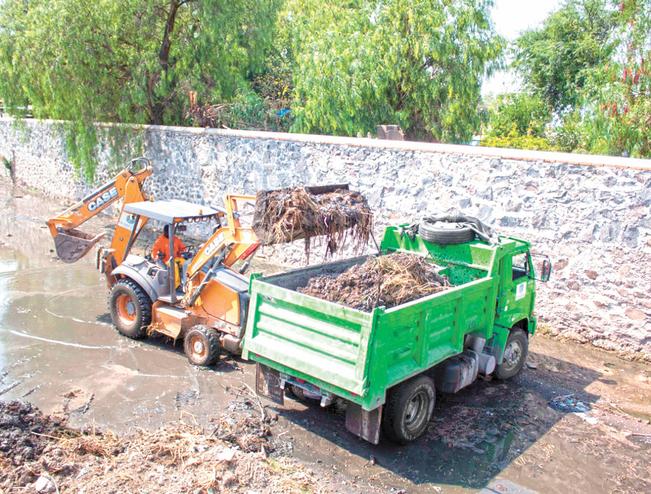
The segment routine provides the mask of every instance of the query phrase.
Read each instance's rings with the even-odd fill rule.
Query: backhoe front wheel
[[[202,366],[209,366],[215,363],[219,357],[220,347],[219,335],[216,330],[203,325],[196,325],[191,328],[184,337],[184,351],[188,359],[193,365]]]
[[[526,335],[523,330],[518,328],[511,331],[506,342],[502,363],[496,366],[495,376],[500,379],[508,379],[518,374],[522,368],[526,360],[528,353],[528,340]]]
[[[133,339],[140,339],[146,336],[146,328],[151,324],[151,311],[152,303],[147,293],[135,282],[129,279],[121,279],[112,287],[109,301],[109,305],[112,321],[117,330],[123,335]]]
[[[406,444],[420,437],[425,431],[432,415],[435,403],[435,388],[434,381],[426,375],[419,375],[389,390],[386,403],[383,410],[382,427],[383,434],[391,441],[400,444]]]

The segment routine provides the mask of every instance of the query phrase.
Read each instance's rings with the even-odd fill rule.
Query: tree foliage
[[[540,29],[527,32],[516,43],[515,66],[525,81],[523,93],[501,101],[490,114],[487,134],[490,138],[482,143],[512,144],[517,147],[530,145],[529,141],[520,138],[534,136],[545,140],[549,148],[572,151],[647,157],[651,156],[651,39],[651,0],[619,0],[613,3],[602,0],[568,0],[559,11],[552,14]],[[542,134],[537,123],[546,114],[536,112],[531,105],[536,99],[545,103],[554,112],[549,112]]]
[[[179,124],[183,122],[189,91],[195,92],[199,101],[231,99],[263,65],[272,34],[279,0],[109,0],[5,0],[0,6],[0,94],[9,110],[17,114],[29,104],[35,117],[68,120],[69,148],[88,158],[96,140],[92,122],[102,121],[161,124]],[[87,172],[92,173],[92,163],[87,163]]]
[[[406,0],[358,0],[324,3],[317,0],[288,0],[281,19],[282,26],[290,33],[287,54],[293,61],[294,104],[295,130],[300,131],[355,135],[373,132],[379,123],[395,123],[401,125],[409,137],[424,140],[463,141],[469,139],[479,122],[477,110],[480,99],[480,86],[484,74],[496,66],[504,43],[494,32],[490,21],[488,0],[432,1]]]
[[[617,56],[607,64],[594,71],[590,85],[585,94],[585,133],[588,147],[596,153],[623,154],[639,157],[651,157],[651,0],[624,0],[619,3],[618,27],[617,31],[619,42]]]
[[[589,80],[591,71],[605,63],[611,58],[616,46],[616,41],[613,36],[616,20],[613,9],[609,9],[608,0],[566,0],[565,4],[546,19],[542,27],[525,32],[516,42],[514,67],[522,76],[528,89],[546,101],[558,112],[571,108],[579,103],[582,92]]]
[[[525,136],[544,137],[547,126],[551,120],[552,112],[546,102],[536,95],[521,92],[499,95],[489,109],[489,117],[490,127],[486,134],[491,137],[512,135]]]

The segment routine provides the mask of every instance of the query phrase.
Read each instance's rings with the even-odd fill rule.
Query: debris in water
[[[355,265],[337,276],[325,275],[311,278],[306,287],[298,288],[299,292],[333,302],[340,303],[356,309],[369,312],[377,306],[393,307],[444,290],[450,286],[448,279],[438,273],[442,268],[430,262],[422,256],[406,253],[393,253],[383,256],[371,257],[361,264]]]
[[[361,193],[347,190],[343,188],[330,192],[316,194],[303,187],[298,187],[258,192],[253,221],[253,229],[262,242],[269,245],[290,242],[300,239],[305,239],[305,250],[309,254],[313,237],[324,236],[327,244],[326,255],[332,254],[342,249],[350,236],[354,250],[359,251],[368,243],[372,230],[373,216],[366,199]]]

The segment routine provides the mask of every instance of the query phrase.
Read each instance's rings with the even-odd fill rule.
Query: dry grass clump
[[[261,240],[268,245],[291,242],[300,239],[305,239],[305,248],[308,255],[314,237],[324,236],[326,241],[326,255],[332,254],[342,249],[348,241],[352,242],[353,250],[358,251],[368,243],[372,231],[373,215],[364,196],[358,192],[343,189],[321,194],[312,194],[307,188],[299,187],[258,192],[253,222],[253,229]]]
[[[368,312],[379,306],[392,307],[444,290],[450,286],[448,279],[439,274],[440,267],[433,264],[421,256],[407,253],[394,253],[388,255],[371,257],[362,264],[355,265],[337,276],[327,275],[311,278],[306,287],[298,288],[299,292]]]
[[[270,418],[260,403],[253,397],[243,400],[239,397],[224,415],[217,417],[208,429],[182,420],[168,424],[156,430],[139,430],[123,436],[91,430],[80,431],[51,420],[29,404],[18,402],[0,403],[0,493],[33,492],[38,482],[49,482],[49,492],[119,493],[124,492],[266,493],[293,493],[330,492],[322,479],[289,458],[269,456],[280,442],[270,437]]]

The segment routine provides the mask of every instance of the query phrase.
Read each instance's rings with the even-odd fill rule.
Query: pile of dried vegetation
[[[444,290],[450,286],[448,279],[439,274],[440,267],[415,254],[401,253],[395,253],[386,255],[368,258],[364,263],[355,265],[338,275],[325,275],[311,278],[306,286],[298,289],[299,292],[368,312],[378,306],[392,307]]]
[[[286,493],[329,492],[318,477],[283,455],[273,451],[283,445],[270,436],[270,417],[255,398],[233,401],[226,413],[213,421],[212,426],[206,429],[186,420],[171,423],[155,431],[138,430],[125,436],[91,430],[76,430],[46,416],[29,404],[20,402],[0,402],[0,492],[83,492],[87,493],[124,492],[182,492],[211,493],[232,492]]]
[[[349,240],[354,250],[358,251],[366,246],[372,233],[373,215],[363,194],[342,188],[327,193],[318,193],[318,187],[312,188],[297,187],[258,192],[253,221],[253,229],[262,242],[268,245],[291,242],[295,240],[305,239],[305,252],[309,254],[313,238],[323,236],[326,242],[326,255],[332,254],[342,249]]]

